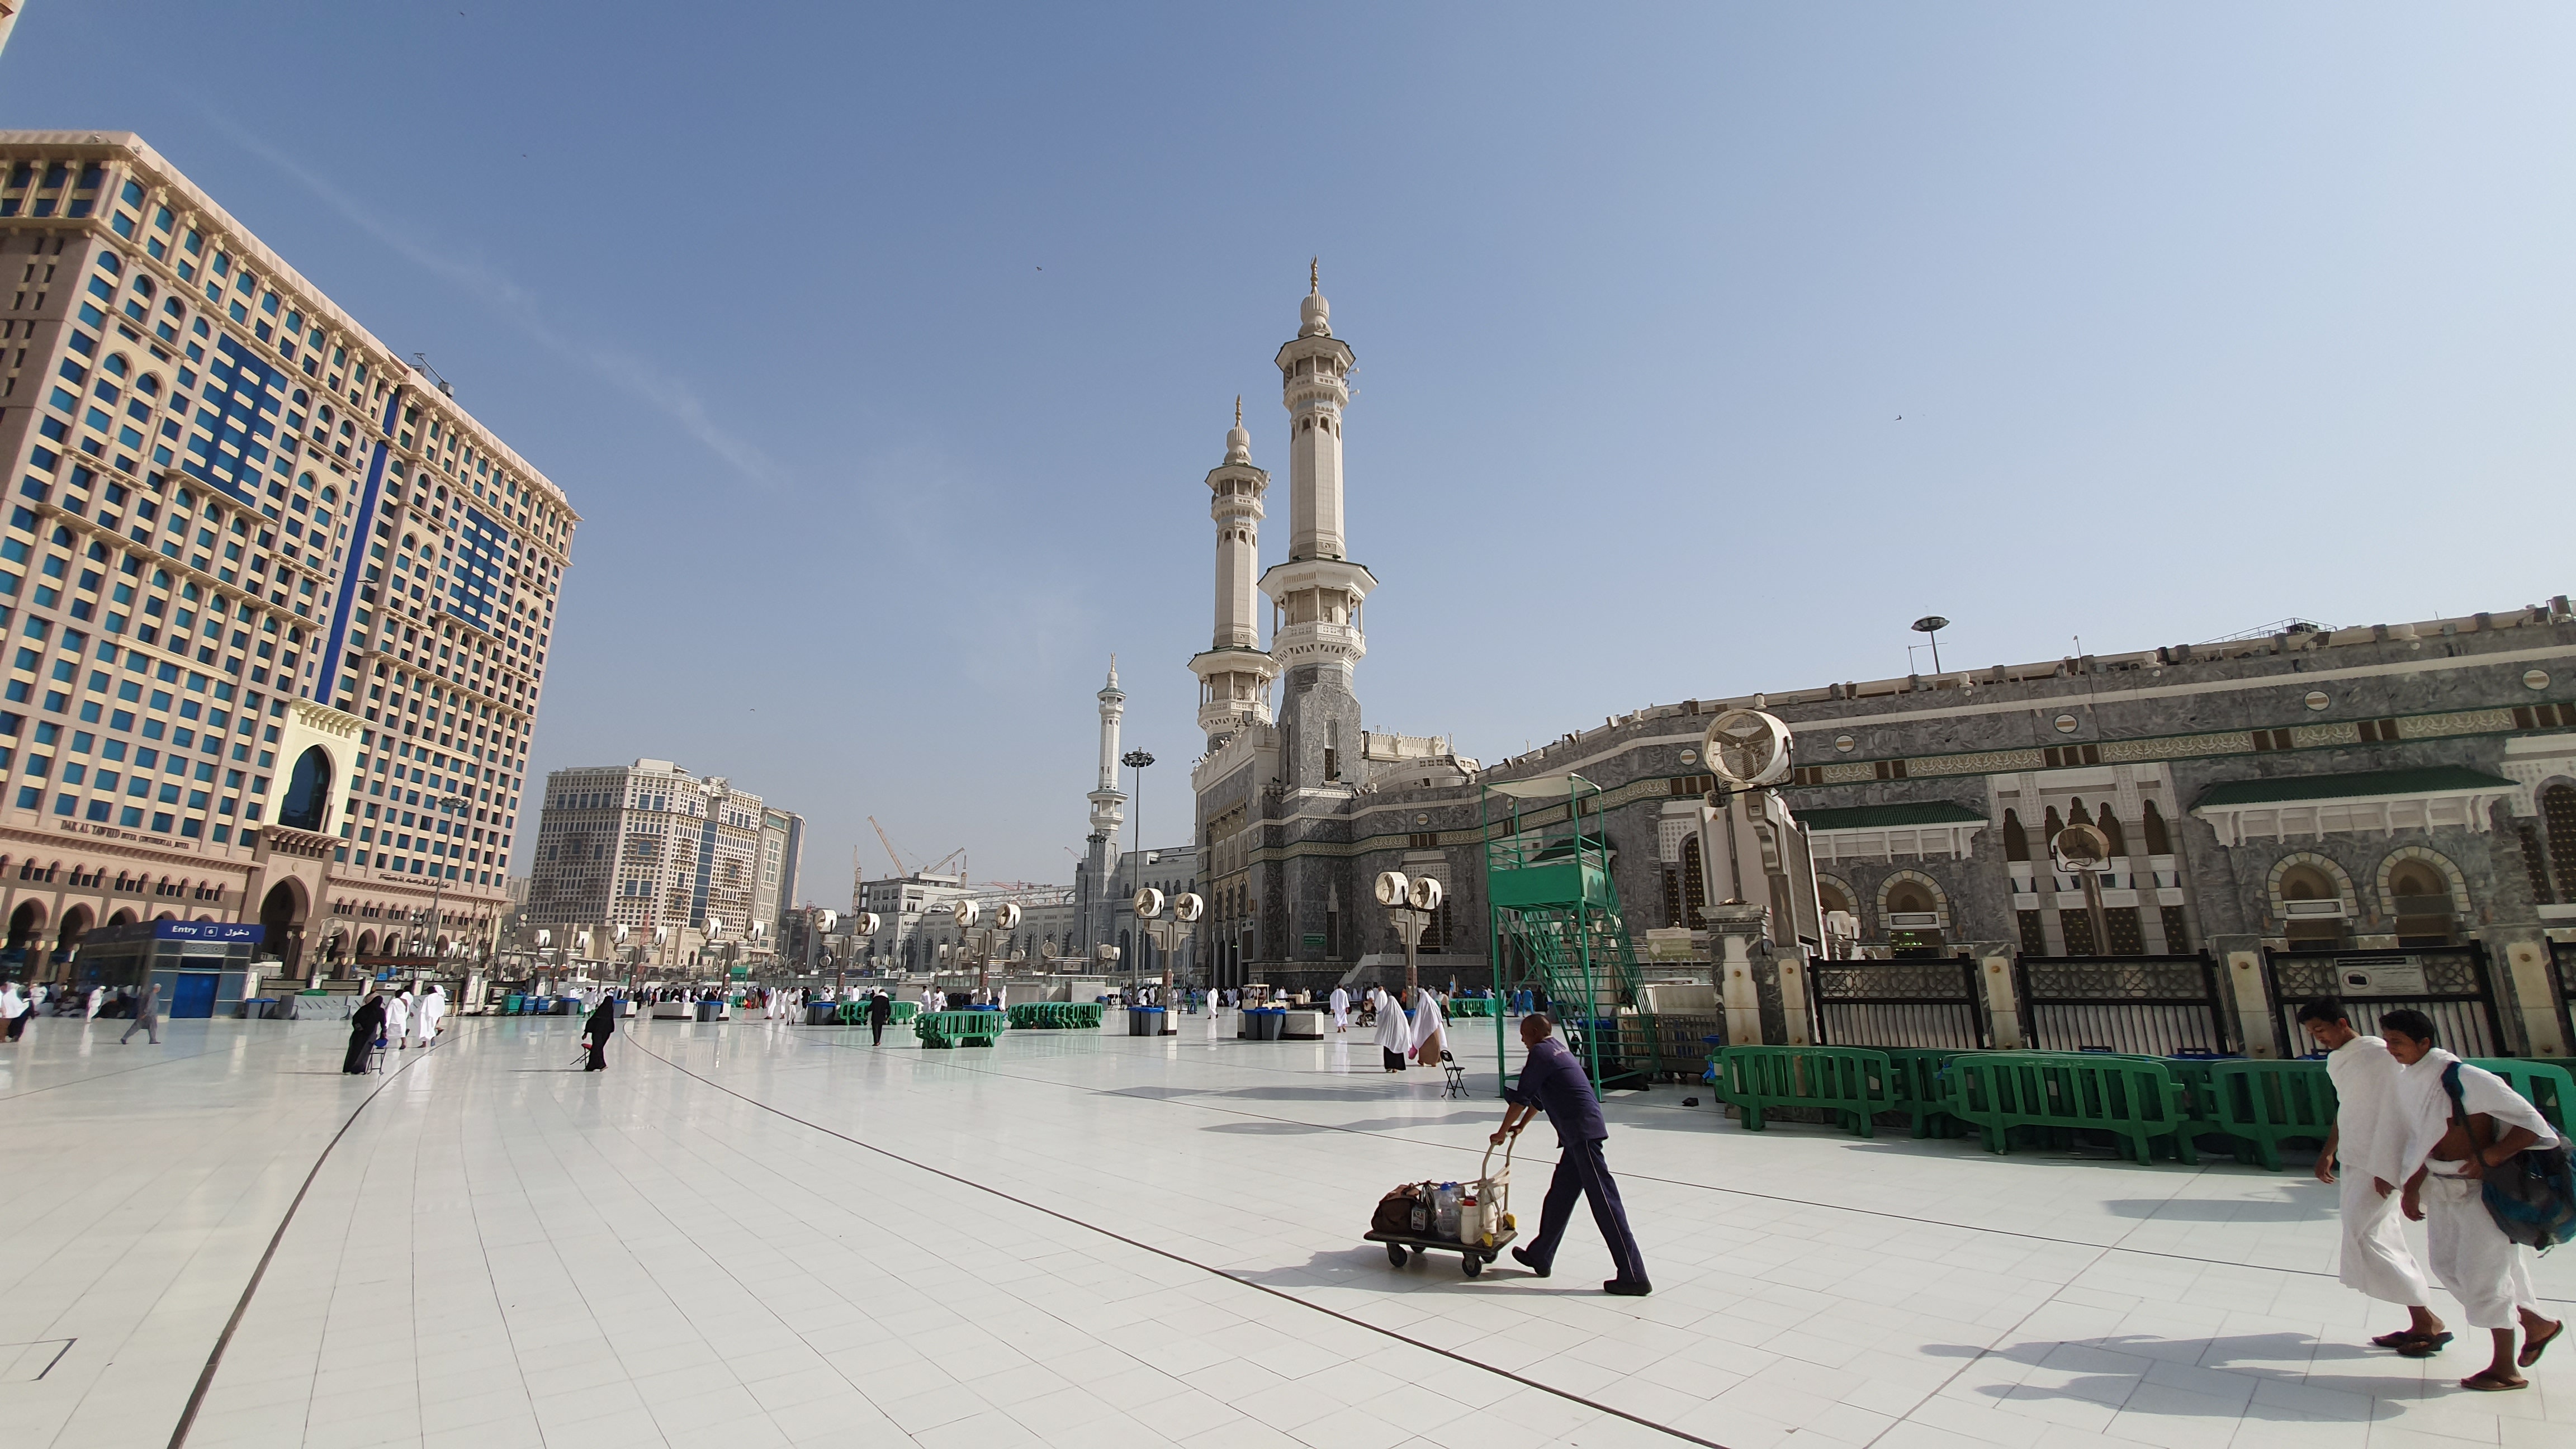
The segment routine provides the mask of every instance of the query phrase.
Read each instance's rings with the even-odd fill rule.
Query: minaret
[[[1116,779],[1119,757],[1119,732],[1123,717],[1125,696],[1119,687],[1113,655],[1105,686],[1098,694],[1100,720],[1100,748],[1097,787],[1088,795],[1093,839],[1113,841],[1123,821],[1127,796],[1117,788]]]
[[[1360,713],[1352,687],[1352,667],[1365,652],[1359,609],[1377,582],[1368,569],[1347,559],[1343,519],[1342,422],[1354,352],[1330,332],[1328,303],[1320,294],[1319,269],[1310,263],[1310,294],[1302,301],[1300,333],[1275,355],[1283,380],[1283,403],[1291,417],[1291,534],[1288,560],[1264,573],[1260,583],[1279,611],[1270,655],[1288,676],[1282,703],[1282,783],[1292,789],[1332,783],[1359,784]]]
[[[1079,874],[1077,900],[1084,948],[1113,943],[1116,937],[1115,918],[1119,903],[1111,897],[1116,883],[1117,834],[1124,821],[1125,794],[1116,788],[1120,729],[1126,697],[1119,687],[1113,654],[1105,687],[1097,695],[1101,723],[1098,783],[1089,794],[1091,831],[1087,839],[1088,850]]]
[[[1261,647],[1256,600],[1258,533],[1269,476],[1251,463],[1250,436],[1242,423],[1241,399],[1237,397],[1234,427],[1227,433],[1225,462],[1206,475],[1216,533],[1214,628],[1210,648],[1188,662],[1201,684],[1198,720],[1212,754],[1247,724],[1267,724],[1271,718],[1269,689],[1279,667]]]

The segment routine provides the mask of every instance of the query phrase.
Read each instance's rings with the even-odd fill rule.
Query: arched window
[[[2014,810],[2007,809],[2004,816],[2003,837],[2006,859],[2010,861],[2028,861],[2030,857],[2027,833]]]
[[[2064,826],[2056,807],[2046,807],[2044,818],[2044,832],[2046,841],[2052,845]]]
[[[332,784],[332,769],[328,754],[320,745],[309,747],[298,759],[278,815],[278,823],[293,829],[322,830]]]
[[[111,374],[120,378],[129,375],[129,363],[122,354],[112,354],[104,363],[105,370]]]
[[[2106,802],[2100,811],[2097,824],[2107,838],[2109,845],[2109,857],[2114,860],[2125,858],[2128,854],[2124,831],[2110,804]]]
[[[2333,900],[2339,898],[2339,891],[2334,881],[2322,871],[2312,866],[2300,864],[2290,867],[2281,875],[2279,886],[2283,901]]]
[[[2151,800],[2143,802],[2142,809],[2143,835],[2147,853],[2151,856],[2171,855],[2172,851],[2169,833],[2165,822],[2155,803]]]

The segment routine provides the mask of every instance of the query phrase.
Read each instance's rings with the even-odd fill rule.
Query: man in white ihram
[[[390,997],[386,1003],[385,1039],[398,1049],[408,1046],[407,1035],[413,1001],[413,994],[407,986],[403,991]]]
[[[2563,1322],[2541,1317],[2524,1247],[2507,1237],[2485,1204],[2483,1175],[2526,1147],[2555,1145],[2558,1137],[2543,1116],[2504,1080],[2435,1046],[2432,1021],[2421,1011],[2401,1009],[2385,1013],[2379,1021],[2390,1052],[2403,1064],[2398,1103],[2409,1135],[2399,1161],[2405,1215],[2427,1221],[2428,1255],[2435,1278],[2461,1302],[2471,1326],[2490,1330],[2493,1348],[2491,1365],[2459,1382],[2464,1389],[2487,1392],[2518,1390],[2529,1386],[2517,1369],[2531,1367],[2565,1330]],[[2455,1104],[2447,1078],[2453,1072],[2461,1095]],[[2522,1333],[2521,1352],[2515,1353],[2515,1329]]]
[[[434,983],[415,1005],[415,1020],[418,1045],[424,1048],[434,1045],[446,1008],[442,985]]]
[[[2429,1307],[2429,1286],[2400,1229],[2398,1186],[2405,1178],[2397,1163],[2406,1143],[2407,1125],[2397,1105],[2397,1091],[2403,1068],[2380,1037],[2362,1035],[2350,1025],[2345,1006],[2333,999],[2320,999],[2301,1006],[2298,1021],[2329,1054],[2326,1067],[2337,1097],[2337,1118],[2314,1170],[2319,1181],[2340,1187],[2339,1207],[2343,1234],[2339,1263],[2339,1281],[2371,1298],[2408,1307],[2410,1326],[2372,1339],[2374,1344],[2415,1358],[2449,1344],[2453,1336]]]
[[[1351,999],[1349,993],[1344,987],[1337,985],[1333,990],[1330,997],[1330,1007],[1335,1023],[1336,1032],[1347,1032]]]

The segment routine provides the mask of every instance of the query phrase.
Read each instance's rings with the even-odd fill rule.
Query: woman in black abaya
[[[616,1016],[617,1000],[612,996],[603,996],[587,1021],[584,1029],[590,1055],[584,1071],[604,1070],[606,1064],[604,1054],[605,1043],[616,1030]]]
[[[344,1074],[365,1074],[368,1069],[369,1056],[376,1041],[382,1033],[386,1019],[386,1007],[382,997],[371,992],[351,1017],[351,1035],[343,1069]]]

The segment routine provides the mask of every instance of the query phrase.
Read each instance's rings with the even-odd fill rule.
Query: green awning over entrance
[[[2513,781],[2464,766],[2430,766],[2405,769],[2297,776],[2217,783],[2202,792],[2192,809],[2386,797],[2508,792],[2516,788]]]
[[[1952,802],[1938,801],[1800,810],[1795,812],[1797,820],[1811,832],[1960,825],[1987,823],[1987,816]]]

